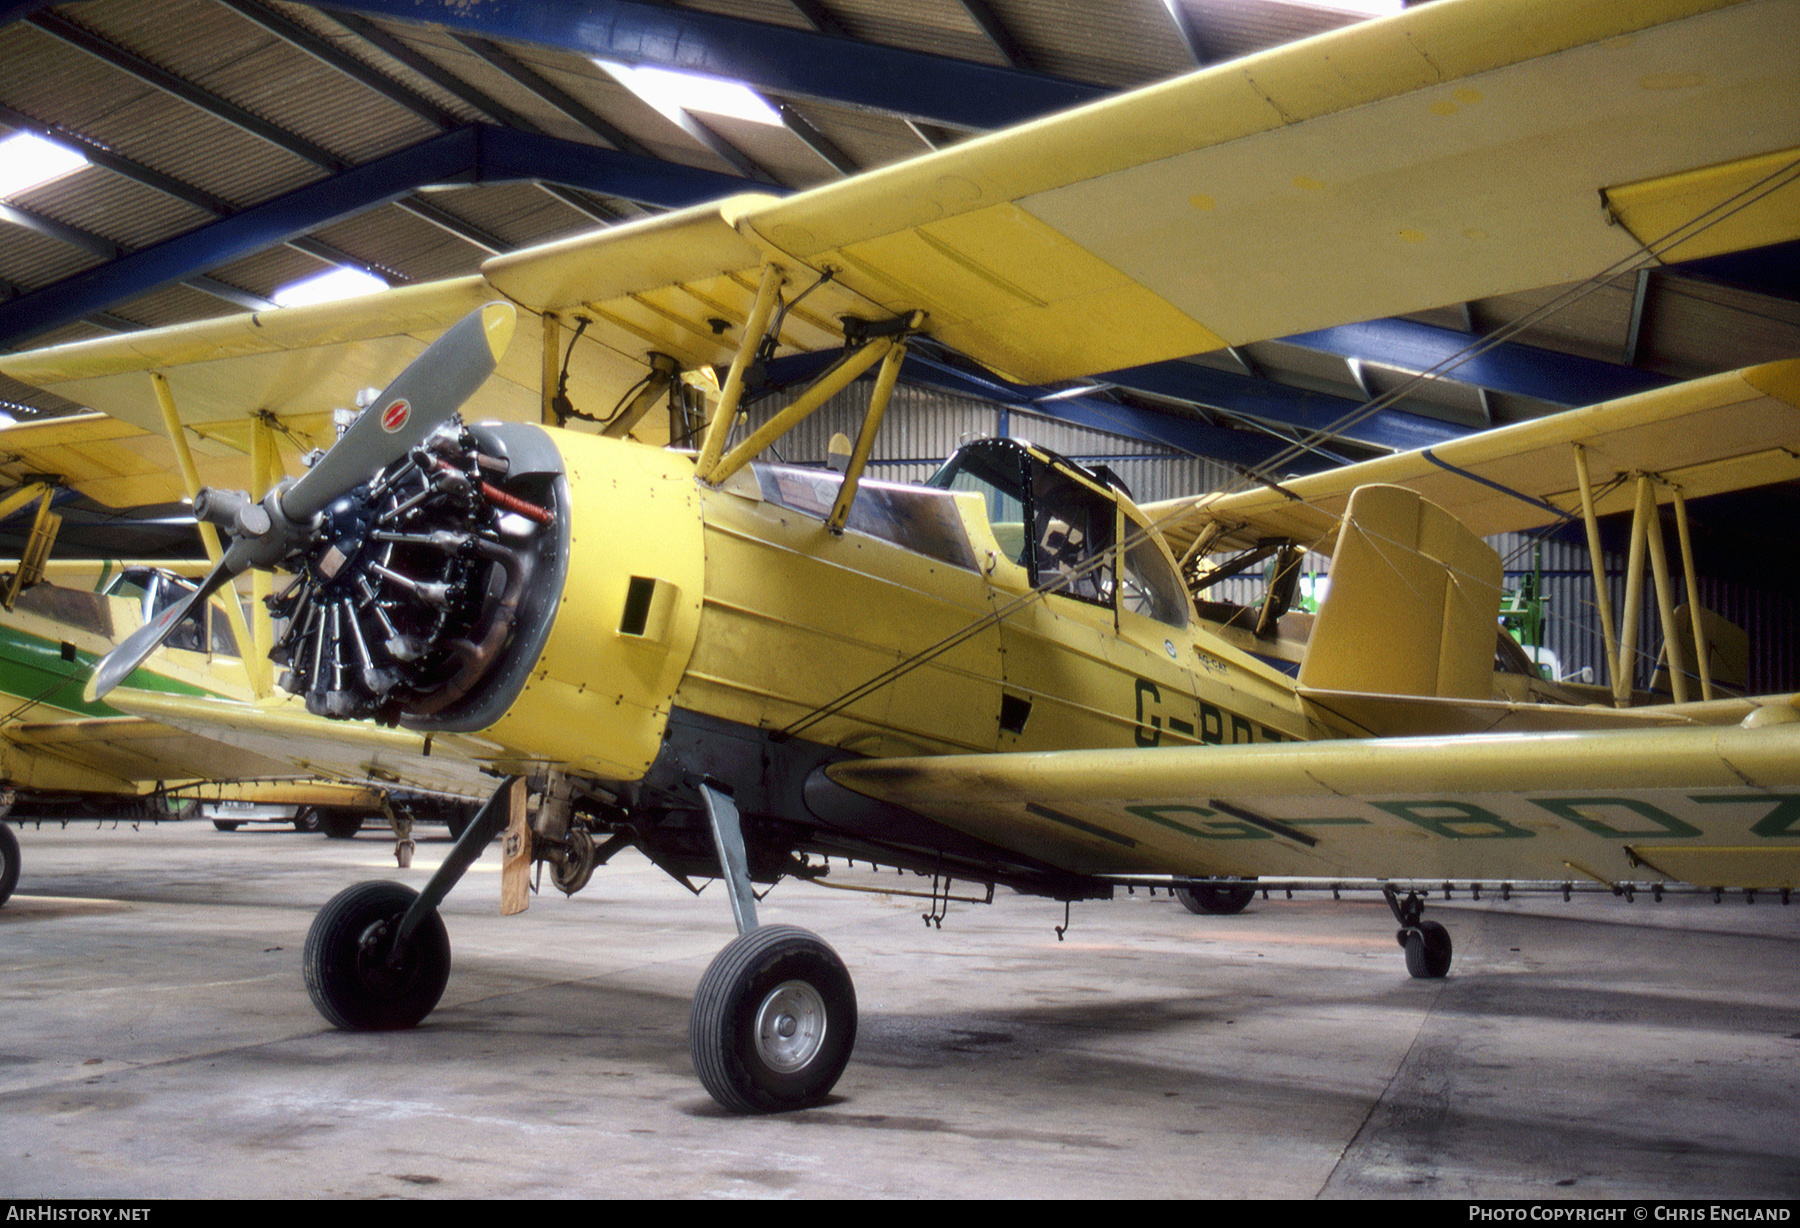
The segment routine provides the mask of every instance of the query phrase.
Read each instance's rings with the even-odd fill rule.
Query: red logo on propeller
[[[381,423],[384,432],[395,433],[405,426],[410,416],[410,403],[404,399],[398,399],[382,410]]]

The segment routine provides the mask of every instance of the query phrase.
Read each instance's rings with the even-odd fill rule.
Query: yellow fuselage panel
[[[796,736],[870,756],[1277,741],[1321,734],[1299,714],[1290,683],[1233,652],[1201,653],[1194,634],[1138,615],[1113,610],[1054,593],[1019,602],[1030,586],[1023,570],[988,556],[989,576],[853,531],[834,537],[818,519],[744,493],[704,490],[706,569],[705,606],[690,666],[674,699],[678,706],[753,727],[784,729],[801,723]],[[977,500],[956,500],[977,553],[991,536]],[[929,650],[960,635],[958,643],[933,656]]]

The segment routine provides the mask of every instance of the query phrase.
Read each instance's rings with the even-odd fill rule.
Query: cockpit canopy
[[[1011,559],[1028,570],[1035,588],[1053,584],[1057,594],[1111,608],[1116,594],[1120,608],[1177,627],[1187,626],[1189,605],[1186,592],[1154,533],[1111,472],[1090,470],[1046,450],[1011,439],[981,439],[963,445],[926,484],[935,488],[979,493],[984,499],[993,533]],[[1113,547],[1123,541],[1123,555]]]

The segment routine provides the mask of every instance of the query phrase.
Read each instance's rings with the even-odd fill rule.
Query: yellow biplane
[[[208,322],[6,359],[0,370],[105,413],[85,426],[136,448],[164,424],[174,445],[253,455],[253,493],[199,489],[195,513],[230,539],[195,602],[246,572],[292,571],[254,632],[311,711],[343,719],[341,742],[394,779],[500,777],[484,810],[422,893],[389,882],[352,886],[321,910],[303,961],[315,1004],[345,1029],[412,1027],[433,1009],[448,978],[449,943],[435,906],[496,831],[507,829],[507,890],[520,891],[534,858],[572,891],[617,848],[633,844],[676,877],[724,877],[739,930],[696,990],[691,1043],[701,1082],[727,1108],[760,1112],[820,1103],[849,1060],[857,1022],[852,979],[829,945],[801,929],[757,926],[752,883],[824,876],[824,855],[1076,901],[1142,882],[1177,887],[1196,910],[1242,907],[1252,878],[1384,881],[1413,975],[1444,976],[1451,942],[1408,884],[1436,881],[1793,887],[1800,876],[1800,710],[1794,698],[1695,697],[1646,707],[1629,686],[1588,694],[1496,667],[1501,564],[1479,535],[1635,508],[1634,579],[1648,556],[1673,621],[1656,504],[1796,476],[1800,362],[1763,366],[1292,482],[1138,508],[1107,476],[1013,439],[968,443],[923,487],[864,480],[871,446],[909,344],[923,335],[1015,381],[1057,381],[1330,325],[1800,237],[1800,28],[1792,2],[1436,3],[1188,76],[786,199],[739,197],[488,260],[478,276],[355,302]],[[1311,625],[1202,598],[1231,551],[1331,553],[1331,592]],[[111,702],[154,719],[311,762],[330,752],[276,710],[119,692]],[[757,460],[792,424],[872,370],[870,407],[842,474]],[[776,355],[838,349],[843,355],[811,388],[755,430],[738,429],[747,374]],[[277,481],[276,434],[317,432],[329,411],[391,378],[339,440],[297,480]],[[125,676],[178,613],[127,639],[95,674],[99,691]],[[697,447],[666,447],[663,399],[707,411]],[[545,427],[578,405],[599,427]]]

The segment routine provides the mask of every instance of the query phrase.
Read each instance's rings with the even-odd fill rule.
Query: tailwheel
[[[1404,949],[1407,968],[1410,975],[1418,979],[1438,979],[1447,975],[1452,959],[1452,941],[1445,927],[1434,921],[1422,919],[1413,927],[1399,931],[1397,938]]]
[[[693,1001],[690,1028],[693,1063],[705,1088],[722,1107],[735,1112],[760,1113],[806,1108],[822,1103],[842,1074],[854,1045],[857,1020],[855,993],[849,973],[834,950],[814,934],[793,926],[766,926],[742,934],[719,953],[703,976]]]
[[[1242,912],[1255,897],[1256,889],[1252,884],[1194,883],[1176,887],[1175,892],[1178,899],[1189,912],[1198,915],[1234,915]]]
[[[1423,918],[1424,897],[1417,891],[1409,891],[1403,900],[1392,884],[1383,886],[1383,894],[1400,927],[1396,933],[1396,940],[1403,949],[1409,974],[1416,979],[1438,979],[1447,975],[1452,959],[1452,943],[1449,933],[1442,924]]]
[[[16,836],[9,824],[0,820],[0,905],[4,905],[16,886],[20,871],[20,847]]]
[[[333,1026],[352,1031],[398,1030],[417,1026],[435,1007],[447,983],[450,966],[450,944],[445,926],[435,909],[427,913],[398,953],[394,946],[399,924],[417,895],[410,887],[390,882],[366,882],[345,889],[320,910],[307,936],[303,958],[307,987],[317,1009]]]

